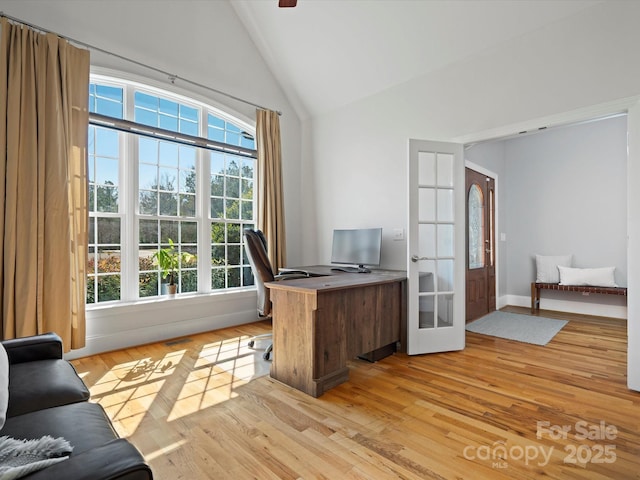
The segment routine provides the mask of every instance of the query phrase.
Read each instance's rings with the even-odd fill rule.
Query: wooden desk
[[[333,272],[326,266],[297,267],[320,276],[268,283],[272,303],[273,331],[273,360],[270,372],[271,377],[315,397],[319,396],[329,389],[348,380],[349,374],[347,361],[360,355],[373,362],[395,351],[395,345],[401,338],[401,330],[406,323],[406,272],[374,270],[371,274]]]

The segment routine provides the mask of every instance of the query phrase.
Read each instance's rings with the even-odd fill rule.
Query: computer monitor
[[[347,271],[356,271],[362,273],[366,273],[371,271],[364,266],[379,266],[380,264],[382,237],[382,228],[369,228],[365,229],[337,229],[333,231],[333,238],[331,264],[341,264],[356,265],[357,268],[344,267],[339,269]]]

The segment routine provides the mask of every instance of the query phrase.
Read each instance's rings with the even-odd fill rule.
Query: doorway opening
[[[521,135],[514,135],[465,145],[466,166],[484,175],[496,174],[495,223],[501,226],[495,230],[490,250],[494,253],[496,308],[511,305],[521,307],[530,306],[530,285],[536,278],[535,255],[573,254],[574,267],[616,266],[616,282],[621,286],[627,286],[626,234],[627,230],[627,114],[615,114],[561,125]],[[626,306],[616,299],[570,295],[554,292],[546,301],[546,309],[619,318],[626,318]],[[473,284],[467,284],[467,297],[470,302],[477,296]],[[471,305],[466,315],[467,322],[475,316]],[[498,194],[498,175],[502,180]]]

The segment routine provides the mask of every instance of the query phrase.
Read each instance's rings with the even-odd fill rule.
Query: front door
[[[466,322],[474,320],[496,309],[495,278],[495,179],[471,169],[467,168],[466,173],[466,305]]]
[[[410,140],[408,166],[408,259],[407,263],[408,293],[407,354],[416,354],[458,350],[464,348],[465,338],[465,303],[464,299],[465,247],[465,227],[464,162],[462,145],[456,144],[418,140]]]

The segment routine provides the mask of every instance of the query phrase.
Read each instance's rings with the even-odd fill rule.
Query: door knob
[[[420,257],[417,255],[412,255],[411,260],[413,262],[417,262],[421,260],[433,260],[436,258],[428,257]]]

